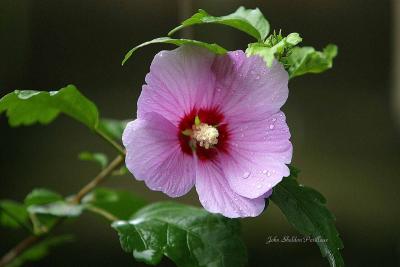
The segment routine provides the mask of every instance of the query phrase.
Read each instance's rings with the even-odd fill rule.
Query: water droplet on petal
[[[249,178],[250,174],[250,172],[244,172],[242,176],[243,179],[245,179]]]
[[[275,127],[272,123],[269,127],[270,130],[271,128],[271,130]]]
[[[260,189],[261,187],[261,185],[259,185],[258,184],[257,189]]]

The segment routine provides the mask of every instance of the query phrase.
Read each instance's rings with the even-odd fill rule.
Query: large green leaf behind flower
[[[292,175],[283,179],[283,181],[276,186],[271,197],[272,201],[279,207],[286,217],[289,222],[303,235],[311,237],[320,242],[316,242],[320,249],[323,256],[327,258],[332,267],[340,267],[345,265],[339,250],[344,247],[334,223],[335,219],[332,213],[325,206],[326,202],[325,198],[317,191],[311,188],[299,184],[295,178],[298,172],[291,170]]]
[[[247,261],[247,253],[244,245],[240,238],[240,226],[238,220],[225,218],[219,215],[209,213],[203,209],[169,202],[163,202],[150,205],[140,210],[128,221],[118,221],[113,223],[113,228],[116,229],[119,235],[122,248],[127,252],[131,253],[138,261],[142,261],[148,264],[155,265],[159,263],[164,255],[176,263],[178,267],[216,266],[221,267],[234,267],[245,266]]]

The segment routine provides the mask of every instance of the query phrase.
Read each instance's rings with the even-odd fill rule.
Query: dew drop
[[[257,189],[260,189],[261,187],[261,185],[259,185],[258,184]]]
[[[242,176],[243,179],[245,179],[249,178],[250,174],[250,172],[244,172]]]
[[[269,126],[269,129],[272,129],[270,130],[274,129],[275,126],[272,124]]]

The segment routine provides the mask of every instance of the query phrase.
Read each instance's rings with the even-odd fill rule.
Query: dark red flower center
[[[227,152],[229,134],[226,123],[224,121],[224,117],[217,106],[213,108],[199,109],[193,107],[192,111],[181,118],[178,135],[182,151],[187,154],[192,155],[195,153],[200,160],[210,160],[214,158],[218,152]],[[209,146],[201,143],[193,137],[192,133],[198,124],[206,125],[214,127],[218,132],[218,142]]]

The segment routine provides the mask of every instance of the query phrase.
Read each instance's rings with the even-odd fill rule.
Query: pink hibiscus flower
[[[233,218],[259,215],[265,207],[265,198],[269,197],[273,187],[290,173],[286,164],[290,163],[292,155],[292,145],[289,139],[290,133],[283,113],[279,110],[288,97],[288,75],[281,64],[276,61],[270,69],[259,56],[246,57],[244,51],[235,51],[223,56],[217,56],[205,49],[192,46],[183,46],[171,51],[161,51],[154,58],[138,101],[137,119],[128,124],[123,134],[123,143],[127,151],[126,166],[138,180],[143,180],[150,189],[160,191],[172,197],[178,197],[187,193],[195,186],[201,203],[206,210]]]

